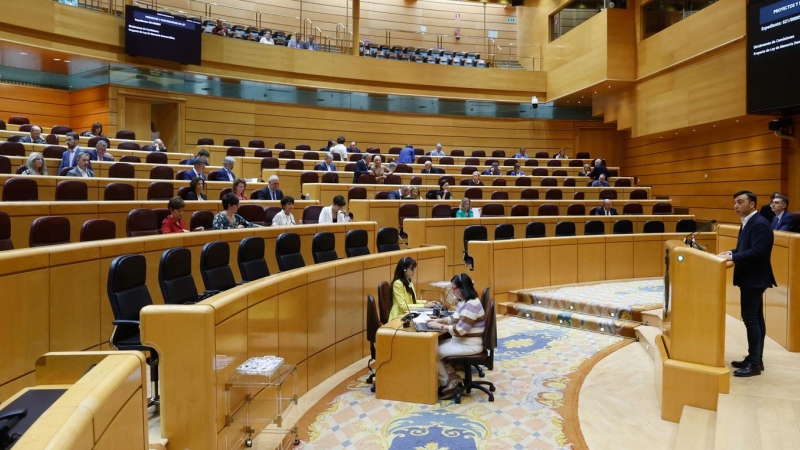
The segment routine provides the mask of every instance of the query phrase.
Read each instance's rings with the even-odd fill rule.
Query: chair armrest
[[[217,294],[221,293],[223,291],[214,290],[210,290],[198,295],[198,298],[197,303]]]

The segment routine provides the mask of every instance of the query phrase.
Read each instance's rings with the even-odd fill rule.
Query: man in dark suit
[[[358,183],[358,180],[361,174],[369,174],[370,172],[369,165],[371,161],[372,157],[372,153],[366,152],[362,159],[356,162],[356,165],[354,171],[354,175],[353,184]]]
[[[334,165],[333,160],[333,156],[331,153],[327,153],[323,162],[321,162],[315,166],[315,170],[324,171],[336,171],[335,163]]]
[[[602,174],[600,174],[597,180],[593,181],[591,185],[591,187],[610,187],[610,185],[606,180],[606,175]]]
[[[398,200],[407,198],[410,194],[410,189],[408,185],[404,185],[398,190],[389,192],[387,199],[391,200]]]
[[[796,223],[793,214],[787,211],[789,201],[787,197],[780,194],[774,194],[771,203],[770,202],[771,209],[775,216],[771,222],[771,229],[778,231],[786,231],[793,232],[796,228]]]
[[[742,221],[736,248],[730,251],[720,253],[718,257],[734,262],[733,284],[740,288],[741,315],[747,331],[748,355],[741,361],[734,361],[730,364],[737,369],[733,376],[747,377],[760,375],[764,368],[763,357],[764,340],[766,335],[763,308],[763,297],[766,289],[776,285],[771,265],[771,255],[774,238],[769,222],[756,211],[757,197],[751,191],[739,191],[734,196],[734,210]]]
[[[432,166],[432,162],[427,160],[424,164],[424,168],[422,169],[420,173],[425,174],[432,174],[437,173],[433,167]]]
[[[619,215],[616,209],[612,207],[612,201],[606,198],[603,203],[603,207],[599,207],[595,209],[593,215],[604,216]]]
[[[280,181],[278,175],[271,175],[268,180],[268,186],[260,190],[254,192],[252,200],[281,200],[284,196],[283,192],[279,189]]]
[[[39,126],[33,125],[30,130],[30,135],[22,137],[19,142],[23,143],[46,144],[46,140],[41,137],[42,130]]]
[[[183,180],[190,181],[197,177],[201,178],[205,181],[207,181],[207,177],[204,171],[207,163],[204,159],[200,158],[195,158],[192,162],[193,168],[192,170],[186,171],[183,175]]]
[[[73,132],[67,132],[66,137],[67,151],[63,152],[62,161],[57,172],[60,174],[63,168],[71,168],[76,166],[76,156],[84,151],[79,146],[79,137],[77,133]]]
[[[591,173],[588,174],[591,179],[597,180],[601,174],[605,175],[606,179],[609,178],[609,173],[607,167],[603,165],[601,159],[596,159],[594,162],[594,167]]]

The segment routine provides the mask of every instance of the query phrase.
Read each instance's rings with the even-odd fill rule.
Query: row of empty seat
[[[480,58],[480,54],[476,52],[454,51],[445,49],[433,48],[420,48],[381,44],[369,42],[368,43],[362,42],[359,47],[359,55],[366,57],[422,63],[457,66],[484,68],[487,67],[486,61]]]

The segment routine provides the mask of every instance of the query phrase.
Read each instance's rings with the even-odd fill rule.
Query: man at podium
[[[733,284],[741,289],[741,315],[747,331],[748,355],[741,361],[734,361],[730,364],[737,369],[733,376],[747,377],[760,375],[764,367],[762,356],[766,333],[763,309],[763,296],[766,289],[776,285],[771,265],[771,255],[774,238],[769,221],[757,213],[756,207],[757,201],[756,195],[749,191],[739,191],[734,196],[734,209],[742,222],[735,250],[719,253],[719,257],[734,262],[734,271]]]

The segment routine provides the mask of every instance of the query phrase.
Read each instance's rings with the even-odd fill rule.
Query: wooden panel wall
[[[107,135],[112,132],[106,128],[110,120],[110,110],[111,104],[109,100],[108,87],[103,86],[71,92],[61,90],[0,83],[0,120],[8,121],[9,117],[17,115],[28,117],[31,123],[46,127],[51,127],[55,125],[66,125],[72,127],[75,131],[80,132],[91,128],[92,123],[99,122],[104,125],[104,131]]]
[[[655,196],[667,196],[672,199],[673,207],[688,207],[698,220],[716,219],[721,222],[737,223],[738,218],[733,211],[732,196],[737,190],[748,189],[759,195],[759,206],[767,202],[770,194],[775,191],[785,192],[788,182],[782,166],[784,141],[774,136],[767,128],[768,117],[743,117],[738,121],[713,127],[707,126],[702,130],[677,133],[671,132],[649,138],[624,139],[621,173],[639,178],[639,185],[651,185]]]

